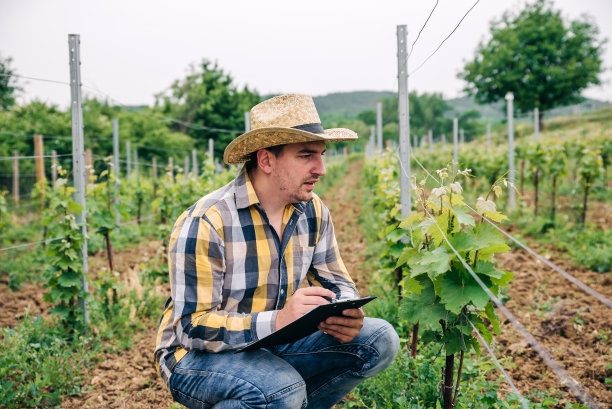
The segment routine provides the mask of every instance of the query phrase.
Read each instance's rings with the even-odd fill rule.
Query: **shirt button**
[[[282,289],[281,288],[280,294],[283,295],[284,294],[284,290]]]

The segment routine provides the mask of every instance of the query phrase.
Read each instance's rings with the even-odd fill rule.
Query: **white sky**
[[[241,85],[247,85],[261,94],[298,92],[319,95],[340,91],[397,89],[396,25],[405,23],[408,28],[408,45],[411,46],[436,1],[432,0],[316,0],[302,1],[278,0],[216,0],[166,0],[0,0],[0,56],[14,58],[11,67],[20,75],[69,82],[68,33],[80,34],[83,86],[96,88],[122,105],[153,104],[155,93],[165,90],[175,79],[184,77],[189,64],[205,58],[215,61]],[[460,96],[464,83],[455,76],[472,57],[480,40],[489,38],[489,22],[500,17],[504,11],[523,5],[524,1],[481,0],[437,53],[409,79],[411,89],[421,92],[441,92],[447,98]],[[409,72],[420,65],[452,30],[475,0],[441,0],[415,46],[409,62]],[[566,18],[575,19],[583,13],[591,15],[600,30],[600,37],[612,38],[612,0],[555,0],[554,4]],[[29,80],[19,80],[25,91],[20,103],[36,99],[57,104],[62,108],[68,105],[70,95],[69,86]],[[612,44],[607,44],[604,56],[604,85],[587,90],[583,95],[604,100],[612,100]]]

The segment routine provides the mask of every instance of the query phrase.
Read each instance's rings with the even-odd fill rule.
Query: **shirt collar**
[[[235,180],[235,197],[237,210],[247,208],[253,205],[260,204],[260,200],[258,198],[247,171],[245,167],[243,167]],[[303,213],[306,205],[306,202],[299,202],[290,204],[301,213]]]
[[[237,209],[241,209],[249,207],[252,205],[259,204],[260,202],[255,191],[247,171],[244,166],[238,175],[235,180],[235,197]]]

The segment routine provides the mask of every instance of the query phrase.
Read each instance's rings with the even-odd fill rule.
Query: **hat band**
[[[309,123],[311,124],[306,124],[302,125],[294,126],[291,128],[317,134],[321,134],[324,133],[324,130],[321,123]]]

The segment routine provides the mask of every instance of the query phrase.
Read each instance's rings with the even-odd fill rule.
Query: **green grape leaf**
[[[427,233],[430,234],[435,245],[438,246],[444,241],[445,233],[448,228],[449,216],[447,212],[446,212],[435,218],[437,223],[434,223],[432,219],[432,224],[428,227]]]
[[[417,221],[422,221],[424,214],[420,212],[419,213],[415,212],[414,211],[411,215],[399,224],[399,228],[405,228],[411,225]]]
[[[425,288],[419,280],[415,278],[404,277],[400,283],[402,290],[402,294],[404,297],[414,293],[415,294],[421,294],[421,291]]]
[[[469,251],[474,249],[475,238],[471,232],[458,232],[449,238],[450,244],[458,251]]]
[[[488,344],[492,343],[493,336],[489,329],[481,322],[479,322],[474,324],[478,331]]]
[[[81,275],[76,272],[72,271],[65,271],[61,273],[61,274],[58,278],[58,283],[63,287],[81,286]]]
[[[470,303],[480,309],[484,308],[489,300],[488,295],[470,275],[453,270],[450,271],[444,278],[440,295],[441,301],[445,305],[447,309],[454,313],[459,314],[464,306]]]
[[[466,341],[468,337],[461,333],[458,327],[454,327],[447,330],[444,334],[442,338],[442,342],[444,343],[446,355],[449,355],[457,353],[464,349],[463,346],[464,342]],[[467,342],[466,347],[467,349]]]
[[[494,226],[488,223],[482,223],[475,226],[473,229],[475,239],[475,243],[474,247],[477,249],[485,249],[493,245],[503,245],[507,247],[501,235]]]
[[[500,270],[503,274],[500,278],[492,277],[491,278],[492,283],[498,286],[503,287],[504,287],[514,279],[514,273],[510,272],[511,271]]]
[[[500,334],[500,322],[498,317],[493,303],[488,303],[486,307],[485,308],[485,315],[489,321],[490,321],[494,331],[496,334]]]
[[[439,247],[434,250],[429,252],[423,252],[415,254],[414,258],[409,261],[409,265],[411,270],[411,277],[415,277],[426,272],[433,281],[438,276],[449,270],[450,266],[451,255],[448,252],[445,247]]]
[[[506,271],[500,271],[495,269],[493,263],[488,261],[481,261],[479,260],[475,269],[474,270],[476,273],[488,276],[492,278],[499,279],[504,278]]]
[[[397,243],[398,242],[404,237],[405,233],[404,231],[396,229],[395,229],[388,233],[386,237],[389,241]]]
[[[407,263],[407,261],[411,259],[417,255],[419,251],[415,248],[411,247],[405,247],[397,261],[396,266],[396,268],[401,266]]]
[[[400,257],[402,253],[405,246],[402,242],[397,242],[387,247],[389,248],[388,249],[388,253],[391,257],[396,258],[396,259]]]
[[[409,296],[402,299],[400,311],[400,318],[404,319],[409,323],[414,324],[419,322],[427,326],[432,326],[437,325],[440,319],[444,319],[446,315],[446,311],[443,305],[438,301],[431,282],[428,278],[423,277],[419,280],[424,287],[419,294],[414,293]]]
[[[469,211],[466,207],[462,206],[454,206],[453,209],[459,223],[466,225],[473,226],[475,225],[475,221],[473,217],[468,213]]]
[[[510,248],[507,244],[503,243],[499,244],[492,244],[487,247],[480,250],[479,251],[479,259],[484,260],[491,260],[494,253],[502,253],[506,252],[510,250]]]

